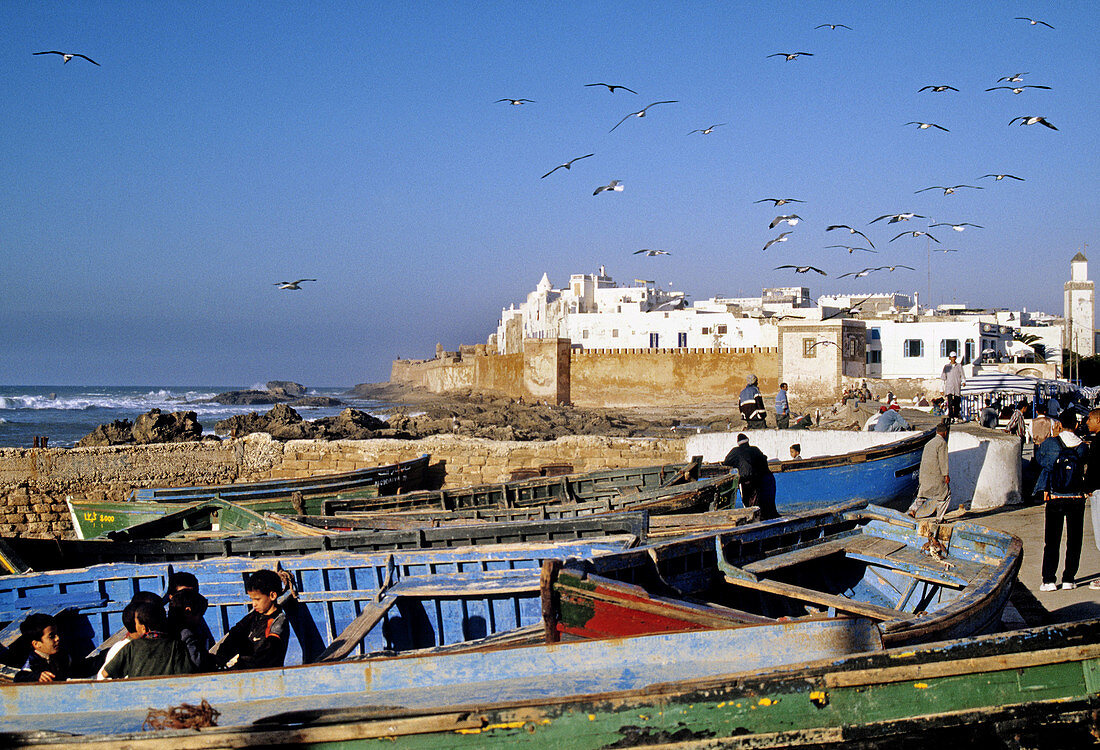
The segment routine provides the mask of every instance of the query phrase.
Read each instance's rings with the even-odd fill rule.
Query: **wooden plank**
[[[779,554],[768,556],[756,561],[742,565],[742,569],[756,575],[773,572],[777,570],[815,560],[827,556],[844,552],[848,538],[831,540]]]
[[[398,595],[395,591],[399,585],[384,594],[379,601],[366,603],[362,611],[331,643],[317,658],[317,662],[335,661],[343,658],[348,655],[381,620],[389,610],[396,603]]]
[[[896,620],[902,613],[886,607],[858,601],[799,586],[763,579],[754,580],[740,579],[727,574],[724,579],[731,584],[775,594],[810,603],[834,608],[839,611],[856,614],[879,620]]]

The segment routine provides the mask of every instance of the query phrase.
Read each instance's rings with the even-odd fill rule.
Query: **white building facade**
[[[1084,357],[1093,356],[1096,352],[1094,326],[1095,307],[1094,296],[1094,283],[1088,279],[1087,266],[1087,257],[1079,251],[1071,260],[1071,278],[1064,286],[1064,313],[1065,321],[1063,347]]]
[[[1008,354],[1013,337],[1012,328],[980,320],[979,316],[914,318],[909,320],[881,319],[866,319],[867,335],[867,376],[878,378],[930,378],[938,375],[951,352],[956,352],[960,364],[971,364],[982,356],[999,358]]]

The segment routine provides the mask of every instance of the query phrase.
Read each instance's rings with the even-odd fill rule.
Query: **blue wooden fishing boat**
[[[858,616],[874,619],[887,646],[979,634],[998,624],[1022,559],[1022,542],[1010,534],[964,522],[942,525],[917,521],[895,511],[860,502],[710,534],[693,535],[590,560],[546,563],[544,609],[548,637],[619,637],[645,633],[724,627],[810,616]]]
[[[776,510],[782,515],[817,509],[854,500],[864,500],[871,504],[893,506],[908,505],[915,496],[918,487],[920,458],[924,447],[935,434],[934,429],[902,437],[896,441],[838,454],[795,459],[769,460],[769,467],[776,480]],[[712,436],[700,436],[699,445],[691,442],[689,449],[697,449],[709,439],[717,448],[705,451],[707,460],[711,462],[720,461],[732,445],[732,435],[721,443]],[[706,463],[702,470],[702,476],[709,476],[723,469],[720,464]],[[790,434],[789,443],[798,442],[798,431],[780,431]]]
[[[212,635],[217,639],[250,610],[243,586],[247,574],[259,567],[280,568],[292,584],[287,593],[286,610],[293,634],[287,650],[287,665],[379,651],[394,652],[463,642],[531,626],[541,626],[540,576],[543,559],[565,556],[588,557],[618,551],[637,542],[634,535],[617,535],[597,539],[365,554],[329,552],[274,559],[224,558],[192,562],[179,567],[195,574],[210,605],[205,617]],[[18,624],[33,611],[63,614],[63,628],[73,654],[90,653],[122,630],[121,611],[138,590],[164,594],[172,566],[116,563],[71,570],[0,576],[0,647],[10,648],[18,636]]]

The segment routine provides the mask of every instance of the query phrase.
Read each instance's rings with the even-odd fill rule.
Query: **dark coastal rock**
[[[231,391],[215,395],[209,401],[227,405],[265,405],[281,403],[292,399],[286,397],[273,394],[266,391],[250,390]]]
[[[267,381],[266,386],[267,392],[273,395],[292,399],[301,397],[305,395],[307,390],[304,385],[290,381],[277,381]]]
[[[128,420],[116,420],[108,424],[100,425],[78,442],[77,447],[107,446],[114,445],[132,444],[134,441],[132,433],[132,423]]]
[[[263,432],[271,434],[273,438],[284,440],[314,437],[320,430],[304,420],[293,408],[286,404],[277,404],[268,413],[261,415],[255,412],[234,416],[215,423],[215,433],[219,435],[233,435],[239,437],[253,433]]]
[[[158,409],[152,409],[147,413],[138,417],[131,430],[134,441],[139,444],[181,442],[198,441],[202,435],[202,428],[194,411],[163,413]]]
[[[344,402],[336,398],[327,396],[306,396],[289,402],[289,405],[295,407],[335,407],[344,405]]]
[[[323,436],[328,439],[367,439],[375,437],[378,430],[389,428],[387,423],[369,414],[349,407],[344,409],[338,416],[314,420],[314,424],[323,428]]]

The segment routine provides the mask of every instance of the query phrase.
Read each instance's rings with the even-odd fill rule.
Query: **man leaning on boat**
[[[947,437],[950,430],[945,420],[936,426],[936,435],[924,446],[919,471],[919,485],[917,496],[907,511],[908,516],[915,517],[919,516],[924,517],[932,513],[930,506],[934,504],[934,511],[937,522],[942,520],[951,503]]]

